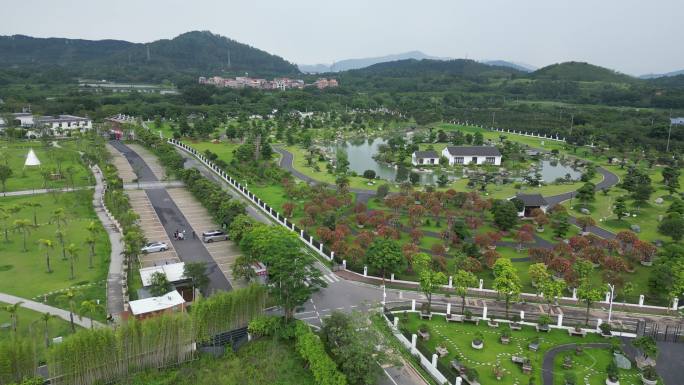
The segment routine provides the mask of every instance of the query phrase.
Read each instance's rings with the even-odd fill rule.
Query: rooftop
[[[175,290],[158,297],[152,297],[129,302],[130,310],[133,315],[140,315],[172,308],[185,303],[185,301],[181,295],[176,291]]]
[[[150,286],[151,284],[152,275],[157,272],[159,272],[166,275],[168,281],[171,283],[185,280],[184,271],[185,264],[181,261],[180,263],[166,264],[158,266],[154,266],[143,268],[139,270],[142,282],[144,287]]]
[[[516,198],[520,199],[524,204],[526,206],[546,206],[549,204],[541,194],[516,194]]]
[[[416,158],[439,158],[439,156],[437,152],[435,151],[415,151],[414,154]]]
[[[450,155],[455,156],[501,156],[501,154],[497,148],[492,146],[450,146],[446,148]]]

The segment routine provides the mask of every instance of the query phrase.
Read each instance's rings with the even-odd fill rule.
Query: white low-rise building
[[[417,151],[412,154],[412,163],[414,166],[427,165],[439,165],[439,154],[435,151]]]
[[[497,147],[489,146],[449,146],[442,151],[442,155],[447,159],[449,165],[467,165],[471,164],[484,165],[501,165],[502,156]]]

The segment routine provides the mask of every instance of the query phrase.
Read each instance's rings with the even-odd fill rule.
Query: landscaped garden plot
[[[92,207],[92,191],[84,190],[75,192],[16,197],[7,197],[0,199],[0,206],[7,215],[0,222],[2,229],[0,236],[0,291],[26,298],[41,297],[52,292],[75,286],[99,284],[98,294],[88,298],[104,300],[105,293],[103,281],[107,272],[110,250],[108,238]],[[93,267],[89,267],[90,259],[90,245],[89,240],[93,233],[95,254],[92,259]],[[51,273],[47,273],[47,264],[46,251],[50,257]],[[56,231],[61,232],[65,247],[64,258],[60,238]],[[94,222],[95,233],[90,232],[87,227]],[[52,246],[45,246],[41,239],[50,241]],[[40,204],[35,207],[26,207],[25,203]],[[34,211],[38,226],[34,226]],[[58,209],[63,209],[63,213],[55,214]],[[74,277],[71,277],[72,260]],[[8,241],[4,240],[7,229]],[[27,241],[24,250],[24,235]]]
[[[542,365],[544,354],[552,347],[566,344],[601,343],[611,342],[595,334],[589,334],[585,337],[571,337],[565,329],[553,329],[549,332],[538,332],[531,326],[525,326],[519,331],[510,331],[507,324],[501,322],[498,328],[491,328],[482,321],[479,326],[468,323],[447,323],[442,316],[433,316],[432,320],[421,320],[417,314],[411,313],[406,316],[398,314],[400,328],[409,334],[416,334],[421,327],[429,332],[429,339],[423,340],[420,336],[418,346],[421,351],[429,354],[428,359],[437,351],[437,347],[445,348],[447,353],[439,359],[439,366],[448,379],[453,380],[456,374],[452,369],[447,374],[445,368],[451,368],[454,359],[469,369],[475,369],[481,384],[497,383],[526,385],[530,383],[530,378],[534,379],[534,384],[541,384]],[[607,350],[593,349],[584,352],[575,359],[573,369],[581,379],[588,375],[590,385],[605,385],[605,368],[612,353]],[[629,381],[638,379],[637,370],[621,371],[620,380],[625,379],[625,384],[639,383]],[[513,362],[514,357],[529,361],[532,371],[528,374],[523,372],[523,364]],[[510,342],[506,344],[501,343],[501,336],[507,329],[510,334]],[[482,349],[476,349],[472,345],[474,339],[480,339],[484,342]],[[539,342],[536,351],[530,348],[530,343]],[[562,370],[558,370],[555,377],[563,378]],[[497,381],[497,371],[501,376],[501,380]]]
[[[6,191],[27,190],[45,188],[77,187],[91,185],[90,172],[82,163],[77,149],[78,145],[75,141],[58,141],[60,147],[56,147],[48,143],[40,141],[28,141],[14,142],[0,141],[0,165],[7,165],[12,171],[12,175],[6,180]],[[28,153],[32,148],[42,164],[39,166],[24,167],[24,164]]]
[[[46,346],[45,338],[47,332],[47,337],[51,339],[57,337],[71,335],[71,327],[69,322],[55,316],[50,317],[45,320],[42,313],[20,307],[16,310],[16,322],[17,328],[16,335],[23,337],[29,337],[33,339],[37,346]],[[7,304],[0,302],[0,341],[6,340],[12,337],[15,333],[13,329],[11,317],[9,311],[3,311]]]
[[[558,354],[555,358],[553,367],[554,377],[554,385],[565,385],[565,377],[576,379],[576,384],[604,385],[607,373],[606,367],[613,361],[613,353],[607,349],[601,349],[589,348],[584,350],[579,354],[574,350]],[[636,369],[627,370],[625,369],[618,369],[620,385],[641,385],[641,380],[640,375]]]

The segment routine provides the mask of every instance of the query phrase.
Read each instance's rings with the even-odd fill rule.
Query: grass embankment
[[[0,292],[6,293],[26,298],[36,298],[42,301],[44,295],[76,286],[92,285],[78,290],[77,305],[84,299],[99,299],[101,304],[105,303],[106,290],[104,281],[107,273],[110,251],[108,238],[92,207],[92,191],[84,190],[75,192],[0,198],[0,207],[7,210],[13,207],[22,207],[19,212],[10,215],[7,219],[0,221],[3,228],[0,234]],[[65,245],[74,244],[77,248],[74,264],[75,279],[70,279],[70,255],[66,253],[67,260],[63,259],[61,245],[56,234],[57,224],[53,217],[53,212],[62,207],[65,212],[65,220],[61,224]],[[99,230],[96,236],[93,268],[89,268],[89,246],[85,240],[90,236],[87,227],[92,220]],[[14,220],[28,219],[31,224],[26,236],[26,252],[23,248],[23,234],[14,229]],[[38,239],[47,239],[53,241],[53,248],[49,249],[52,272],[47,272],[45,248],[39,245]],[[56,293],[48,298],[48,302],[62,308],[67,308],[66,304]],[[38,226],[33,226],[34,208],[22,206],[28,202],[37,203],[41,205],[35,209]],[[8,242],[4,238],[4,228],[8,229]]]
[[[137,375],[118,384],[130,385],[240,385],[244,384],[257,385],[311,385],[316,384],[310,372],[305,368],[306,364],[296,352],[293,343],[276,339],[265,338],[248,343],[239,349],[237,353],[232,353],[229,347],[224,357],[214,358],[205,356],[196,361],[177,368]]]
[[[439,361],[449,368],[451,360],[456,359],[469,368],[474,368],[479,373],[479,382],[483,384],[493,383],[510,384],[528,384],[532,376],[537,384],[541,384],[542,362],[544,354],[552,347],[570,343],[610,342],[597,334],[589,334],[584,338],[572,337],[564,330],[552,330],[548,333],[541,333],[529,326],[523,326],[523,331],[511,331],[511,342],[507,346],[500,342],[501,331],[508,325],[502,324],[497,328],[490,328],[482,322],[479,327],[473,324],[447,323],[442,316],[436,316],[430,321],[421,321],[416,313],[408,314],[408,320],[401,316],[399,322],[400,328],[405,328],[411,333],[416,333],[421,324],[426,324],[431,337],[423,343],[430,352],[435,352],[438,345],[444,347],[450,352]],[[611,351],[592,348],[577,356],[573,351],[574,367],[581,384],[587,375],[591,385],[605,385],[605,370]],[[636,370],[620,370],[620,382],[629,385],[639,383]],[[510,361],[513,355],[529,358],[532,366],[532,375],[524,374],[520,365]],[[472,348],[471,343],[478,331],[483,334],[484,348],[480,350]],[[501,381],[497,381],[493,372],[496,364],[500,364],[504,374]],[[529,349],[528,344],[538,338],[540,343],[539,348],[536,352]],[[554,377],[563,379],[564,369],[554,370]]]
[[[79,145],[78,140],[61,140],[57,142],[62,147],[56,147],[41,141],[24,141],[14,142],[0,141],[0,163],[8,166],[12,171],[12,176],[6,181],[6,191],[15,191],[48,188],[57,188],[72,187],[72,180],[75,187],[91,185],[91,176],[89,171],[80,160],[80,156],[77,150]],[[24,167],[24,164],[28,153],[31,147],[42,164],[39,166]]]

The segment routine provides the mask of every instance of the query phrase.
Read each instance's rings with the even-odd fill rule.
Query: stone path
[[[123,288],[126,277],[123,271],[123,246],[122,235],[119,229],[107,212],[103,204],[103,197],[105,192],[105,188],[101,171],[97,165],[91,169],[96,179],[96,184],[93,199],[93,207],[109,238],[111,247],[110,262],[107,279],[107,314],[115,317],[124,311],[124,305]]]
[[[4,293],[0,293],[0,302],[11,304],[15,304],[22,301],[20,307],[43,313],[49,313],[69,322],[70,320],[70,315],[69,311],[57,308],[38,302]],[[74,322],[75,324],[85,328],[90,328],[92,325],[96,327],[103,327],[103,324],[86,317],[80,317],[74,314]]]
[[[2,195],[4,196],[23,196],[40,194],[53,193],[57,193],[70,192],[93,188],[93,186],[87,186],[85,187],[68,188],[50,189],[43,189],[23,190],[7,192]]]

